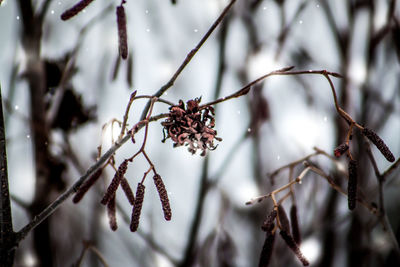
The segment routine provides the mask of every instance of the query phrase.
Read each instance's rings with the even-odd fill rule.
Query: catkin
[[[134,196],[130,186],[127,180],[123,177],[121,180],[121,186],[130,204],[131,204],[133,207],[135,198]]]
[[[110,200],[107,205],[107,213],[109,220],[109,222],[111,230],[116,231],[118,227],[117,228],[116,213],[116,198],[115,193],[114,195]]]
[[[372,130],[368,128],[364,128],[362,131],[363,135],[367,137],[378,149],[382,154],[389,162],[393,162],[395,161],[395,157],[394,156],[390,150],[381,138]]]
[[[302,262],[303,266],[308,266],[309,264],[308,260],[305,257],[291,235],[287,232],[282,230],[281,232],[280,230],[280,234],[282,238],[290,249],[294,252],[298,259]]]
[[[274,233],[268,232],[270,233],[267,233],[261,253],[258,267],[267,267],[269,264],[273,250],[275,238],[275,233]]]
[[[348,170],[349,175],[348,186],[348,206],[350,210],[352,210],[356,207],[357,189],[357,161],[355,160],[351,160],[349,161]]]
[[[132,212],[131,222],[130,226],[130,230],[133,232],[137,231],[139,225],[139,221],[144,198],[145,188],[145,187],[142,183],[138,183],[135,200]]]
[[[290,219],[292,228],[292,232],[293,238],[296,243],[296,244],[300,245],[301,241],[300,228],[299,229],[297,210],[297,205],[293,204],[291,207],[290,212]]]
[[[124,160],[120,165],[113,178],[102,200],[101,199],[101,204],[106,205],[107,205],[115,193],[123,177],[127,170],[128,162],[128,160]]]
[[[73,203],[77,203],[83,198],[86,193],[94,183],[98,180],[102,173],[103,168],[100,168],[90,176],[90,177],[86,182],[81,185],[76,193],[73,198]]]
[[[334,154],[336,157],[340,157],[342,155],[347,151],[349,147],[347,143],[343,143],[341,144],[337,147],[334,150]]]
[[[268,232],[273,230],[274,225],[274,221],[277,215],[277,212],[274,208],[269,214],[261,227],[263,231]]]
[[[61,19],[63,20],[67,20],[71,18],[76,15],[89,5],[93,0],[82,0],[80,1],[72,7],[61,14]]]
[[[119,52],[122,58],[126,59],[128,54],[127,35],[126,17],[124,8],[121,4],[119,7],[118,5],[116,9],[117,23],[118,28],[119,46]]]
[[[163,211],[165,220],[169,221],[170,220],[172,215],[167,191],[166,192],[165,186],[160,175],[156,174],[155,174],[153,178],[153,179],[159,195]]]
[[[281,230],[285,231],[290,234],[290,224],[287,216],[285,211],[281,205],[279,205],[278,208],[278,216],[281,228]]]

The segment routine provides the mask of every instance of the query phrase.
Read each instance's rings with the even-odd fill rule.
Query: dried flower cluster
[[[162,124],[167,135],[162,141],[165,142],[166,139],[171,138],[174,143],[174,147],[185,145],[188,146],[188,151],[194,155],[199,148],[202,151],[200,156],[206,156],[207,149],[214,150],[217,146],[214,145],[214,140],[221,141],[223,140],[215,135],[218,133],[213,129],[215,125],[214,112],[212,107],[208,106],[201,110],[199,110],[200,97],[193,100],[189,100],[186,104],[186,108],[182,100],[179,101],[179,105],[173,106],[170,108],[170,112],[168,117]]]

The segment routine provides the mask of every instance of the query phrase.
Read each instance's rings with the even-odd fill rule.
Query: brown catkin
[[[261,227],[262,230],[266,232],[272,231],[274,226],[274,221],[277,215],[277,212],[274,208],[269,214]]]
[[[118,28],[119,46],[119,52],[122,58],[126,59],[128,55],[127,35],[126,17],[124,8],[121,4],[119,7],[118,5],[116,9],[117,23]]]
[[[275,233],[270,232],[266,234],[266,236],[261,253],[258,267],[267,267],[269,264],[273,250],[275,238]]]
[[[280,230],[280,234],[282,238],[290,249],[294,252],[298,259],[302,262],[303,266],[308,266],[309,264],[308,260],[305,257],[291,235],[287,232],[282,230],[281,232]]]
[[[156,174],[155,174],[153,178],[153,179],[159,195],[163,211],[165,220],[169,221],[170,220],[172,215],[169,201],[167,192],[165,188],[165,186],[160,175]]]
[[[381,138],[372,130],[368,128],[364,128],[362,131],[363,135],[365,136],[373,143],[389,162],[393,162],[395,161],[395,157],[394,156],[390,150]]]
[[[290,234],[290,225],[289,220],[287,216],[285,211],[281,205],[279,205],[278,208],[278,216],[281,228],[281,230],[285,231]]]
[[[144,198],[145,188],[145,187],[142,183],[138,183],[135,200],[132,212],[131,222],[130,226],[130,230],[133,232],[137,231],[139,225],[139,221]]]
[[[110,200],[107,205],[107,213],[109,220],[109,224],[112,231],[116,231],[118,227],[117,228],[116,213],[116,198],[115,193],[114,195]]]
[[[115,193],[123,177],[127,170],[128,162],[128,160],[124,160],[120,165],[113,178],[102,200],[101,199],[101,204],[106,205],[107,205]]]
[[[86,193],[94,183],[98,180],[102,173],[103,169],[104,168],[100,168],[90,176],[90,177],[86,182],[81,185],[76,193],[73,198],[73,203],[77,203],[83,198]]]
[[[300,230],[298,222],[297,207],[298,206],[294,204],[291,206],[290,213],[290,219],[292,228],[292,232],[293,238],[297,245],[300,245],[301,243],[301,239]]]
[[[67,20],[71,18],[76,15],[89,5],[94,0],[82,0],[80,1],[72,7],[61,14],[61,19],[63,20]]]
[[[130,186],[127,180],[123,177],[121,180],[121,186],[130,204],[131,204],[133,207],[135,198],[134,196]]]
[[[347,143],[343,143],[341,144],[337,147],[334,149],[334,153],[335,157],[339,157],[345,153],[348,149],[349,147]]]
[[[357,189],[357,165],[357,161],[355,160],[351,160],[349,161],[348,170],[349,175],[348,186],[348,206],[350,210],[352,210],[356,207]]]

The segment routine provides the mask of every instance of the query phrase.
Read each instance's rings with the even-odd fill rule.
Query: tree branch
[[[12,218],[10,200],[10,196],[8,182],[7,164],[6,143],[4,123],[3,110],[1,92],[1,85],[0,88],[0,261],[2,266],[12,266],[14,259],[15,252],[8,249],[15,244],[15,233],[13,230]]]

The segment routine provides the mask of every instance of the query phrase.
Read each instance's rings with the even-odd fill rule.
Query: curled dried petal
[[[132,212],[131,222],[130,226],[130,230],[133,232],[137,231],[139,225],[139,221],[144,198],[145,188],[145,187],[142,183],[138,183],[135,200]]]
[[[61,14],[61,19],[63,20],[67,20],[71,18],[76,15],[89,5],[93,0],[82,0],[80,1],[72,7]]]

